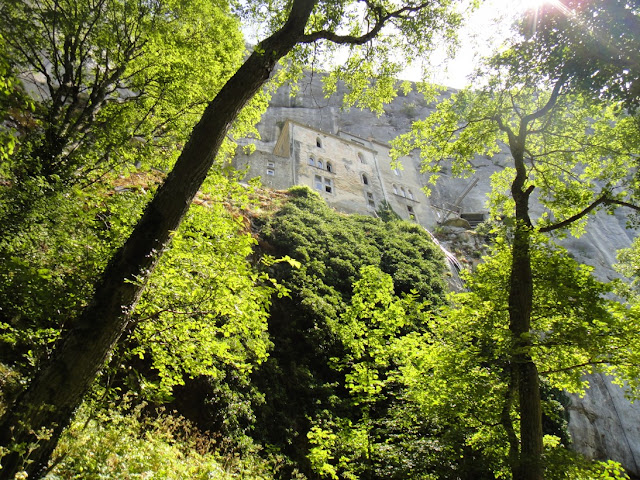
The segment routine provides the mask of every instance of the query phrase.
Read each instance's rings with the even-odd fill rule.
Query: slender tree
[[[568,85],[566,76],[541,78],[505,67],[513,58],[509,52],[493,61],[484,79],[485,86],[475,91],[463,90],[439,105],[436,112],[426,119],[414,123],[412,131],[396,140],[395,145],[398,154],[409,152],[414,147],[420,148],[424,168],[437,174],[444,159],[453,161],[453,170],[459,172],[472,170],[471,161],[476,154],[492,154],[499,151],[499,142],[504,142],[510,154],[511,166],[494,176],[493,213],[510,224],[511,252],[508,308],[511,339],[510,362],[520,421],[519,444],[511,466],[513,477],[522,480],[540,480],[543,476],[543,437],[538,368],[531,352],[536,336],[545,334],[532,329],[533,293],[533,277],[531,254],[532,235],[537,232],[548,233],[567,228],[577,235],[584,229],[587,215],[604,207],[633,206],[633,200],[624,188],[630,178],[629,163],[633,157],[628,141],[633,122],[629,117],[618,119],[615,107],[595,106],[584,97],[564,93]],[[535,220],[530,213],[534,190],[545,212]]]
[[[256,46],[253,52],[208,105],[169,175],[160,187],[130,236],[109,262],[89,304],[60,341],[50,359],[44,363],[27,388],[0,419],[0,445],[8,449],[2,460],[1,479],[11,479],[22,470],[35,478],[44,468],[60,434],[128,325],[131,311],[135,307],[148,277],[184,216],[213,163],[234,121],[240,112],[269,79],[279,60],[294,50],[297,44],[310,45],[324,41],[340,45],[367,46],[388,27],[404,34],[385,36],[393,44],[377,50],[391,59],[397,52],[390,48],[400,46],[399,39],[408,45],[425,45],[416,40],[431,37],[437,32],[456,24],[458,16],[452,12],[452,1],[447,0],[401,3],[381,1],[353,2],[326,2],[318,0],[296,0],[274,7],[277,28],[271,35]],[[363,60],[374,61],[366,56],[377,49],[364,48]]]
[[[452,445],[443,442],[442,451],[452,447],[451,457],[468,459],[450,462],[460,468],[470,459],[478,477],[488,470],[482,478],[507,477],[510,466],[517,465],[520,449],[517,425],[518,390],[513,368],[513,342],[510,327],[509,298],[513,240],[501,228],[491,250],[472,274],[465,275],[467,291],[452,295],[451,304],[443,308],[430,322],[430,329],[418,338],[406,338],[399,349],[406,357],[401,363],[399,380],[406,385],[406,415],[436,420],[446,432],[457,432],[459,440]],[[637,392],[639,347],[637,304],[621,303],[610,295],[617,282],[603,283],[594,278],[591,267],[579,264],[567,251],[539,233],[533,233],[529,250],[533,277],[533,295],[529,354],[544,380],[540,388],[544,417],[545,478],[601,478],[598,472],[619,469],[613,462],[592,462],[570,451],[562,413],[560,389],[579,394],[584,392],[584,373],[601,370],[625,383],[627,390]]]

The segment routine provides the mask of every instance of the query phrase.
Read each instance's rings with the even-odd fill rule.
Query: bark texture
[[[520,416],[520,456],[513,472],[513,478],[520,480],[542,480],[543,476],[542,458],[543,448],[542,417],[539,382],[537,368],[531,357],[531,319],[533,299],[533,281],[530,251],[531,220],[529,214],[529,202],[533,187],[526,187],[527,173],[524,158],[524,151],[527,123],[523,121],[517,136],[510,135],[510,147],[516,170],[516,175],[511,188],[512,197],[515,201],[515,218],[516,222],[512,250],[512,264],[510,276],[509,309],[510,329],[513,343],[512,366],[517,385]]]
[[[515,461],[516,453],[511,443],[509,459],[514,480],[542,480],[544,476],[542,414],[538,371],[531,355],[532,343],[531,320],[533,301],[533,279],[530,253],[532,226],[529,210],[530,196],[534,189],[533,185],[527,185],[528,175],[525,159],[526,143],[530,123],[549,113],[556,103],[565,80],[561,78],[556,83],[546,104],[538,110],[528,115],[520,116],[517,132],[501,120],[499,115],[494,118],[501,130],[507,134],[509,147],[514,163],[516,174],[511,186],[511,195],[515,203],[515,224],[513,242],[511,250],[512,262],[510,276],[508,306],[512,343],[511,366],[511,381],[515,383],[519,405],[520,421],[520,450]]]
[[[530,333],[533,292],[533,285],[530,252],[530,225],[528,214],[528,199],[530,192],[519,190],[515,196],[516,202],[516,226],[512,251],[512,268],[510,278],[509,309],[510,329],[513,341],[512,367],[516,378],[520,411],[520,457],[514,473],[514,479],[523,480],[539,480],[543,478],[542,458],[543,448],[542,415],[538,372],[530,353],[532,345]]]
[[[221,90],[206,109],[172,171],[158,191],[125,244],[113,257],[104,273],[91,302],[57,346],[52,357],[37,374],[29,386],[0,420],[0,444],[10,450],[2,459],[1,480],[12,480],[17,472],[26,471],[30,478],[38,478],[44,470],[62,431],[68,424],[75,410],[103,366],[113,348],[128,325],[130,313],[137,303],[147,279],[170,240],[171,232],[177,229],[213,163],[228,130],[240,111],[268,80],[278,60],[287,54],[303,36],[306,23],[317,0],[295,0],[285,25],[260,45]],[[21,444],[24,448],[13,449]]]

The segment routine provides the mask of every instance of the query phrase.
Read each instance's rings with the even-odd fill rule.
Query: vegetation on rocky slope
[[[427,55],[438,38],[451,38],[462,17],[455,1],[271,0],[267,2],[90,0],[38,1],[5,0],[0,6],[0,405],[0,479],[49,478],[289,478],[372,479],[617,478],[625,475],[615,462],[592,462],[572,453],[564,428],[561,388],[577,393],[585,389],[583,374],[596,370],[614,374],[633,397],[640,386],[639,305],[636,284],[601,283],[544,234],[580,234],[593,211],[637,207],[638,91],[635,29],[640,12],[636,1],[618,0],[609,9],[592,0],[566,0],[579,17],[558,17],[543,7],[540,26],[487,63],[478,88],[462,90],[439,104],[432,115],[395,144],[405,154],[420,146],[424,167],[437,175],[441,161],[451,162],[453,175],[473,169],[474,154],[495,154],[500,140],[509,146],[512,167],[495,174],[491,198],[494,246],[466,279],[467,291],[447,296],[443,257],[424,230],[382,209],[378,218],[340,215],[307,188],[296,187],[256,214],[255,188],[243,186],[227,164],[237,136],[251,135],[273,84],[298,78],[304,69],[349,50],[348,58],[325,77],[328,93],[345,87],[344,104],[378,111],[397,94],[395,77],[404,63]],[[267,35],[245,59],[240,20]],[[637,278],[637,241],[621,258],[622,270]],[[624,18],[618,49],[601,33]],[[536,219],[529,214],[534,192],[547,212]],[[580,45],[608,47],[606,56],[584,52]],[[436,89],[423,84],[420,91],[433,100]]]

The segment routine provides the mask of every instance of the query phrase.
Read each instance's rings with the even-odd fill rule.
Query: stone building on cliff
[[[233,165],[239,169],[248,169],[246,178],[260,177],[264,186],[275,189],[286,189],[295,185],[305,185],[317,191],[329,205],[342,212],[372,215],[386,202],[401,218],[414,221],[428,228],[432,228],[443,214],[432,206],[422,190],[423,185],[421,176],[411,159],[401,159],[397,166],[392,164],[389,145],[371,138],[365,139],[343,131],[333,134],[325,132],[292,120],[287,120],[278,128],[275,145],[272,149],[259,148],[251,154],[238,154]]]

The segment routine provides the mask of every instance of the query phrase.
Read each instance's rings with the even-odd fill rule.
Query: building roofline
[[[378,153],[375,149],[359,143],[355,141],[347,139],[338,135],[330,133],[292,119],[286,119],[282,131],[280,134],[281,136],[285,129],[288,124],[296,125],[311,130],[320,134],[328,136],[336,139],[346,143],[366,150],[372,153]],[[348,132],[343,132],[360,139],[366,142],[373,143],[384,147],[390,150],[389,146],[377,141],[365,139],[356,135],[354,135]]]
[[[353,137],[358,138],[364,141],[382,146],[388,149],[392,149],[391,148],[388,143],[389,142],[383,142],[373,139],[366,139],[357,135],[356,135],[344,130],[339,130],[338,133],[342,132]]]

